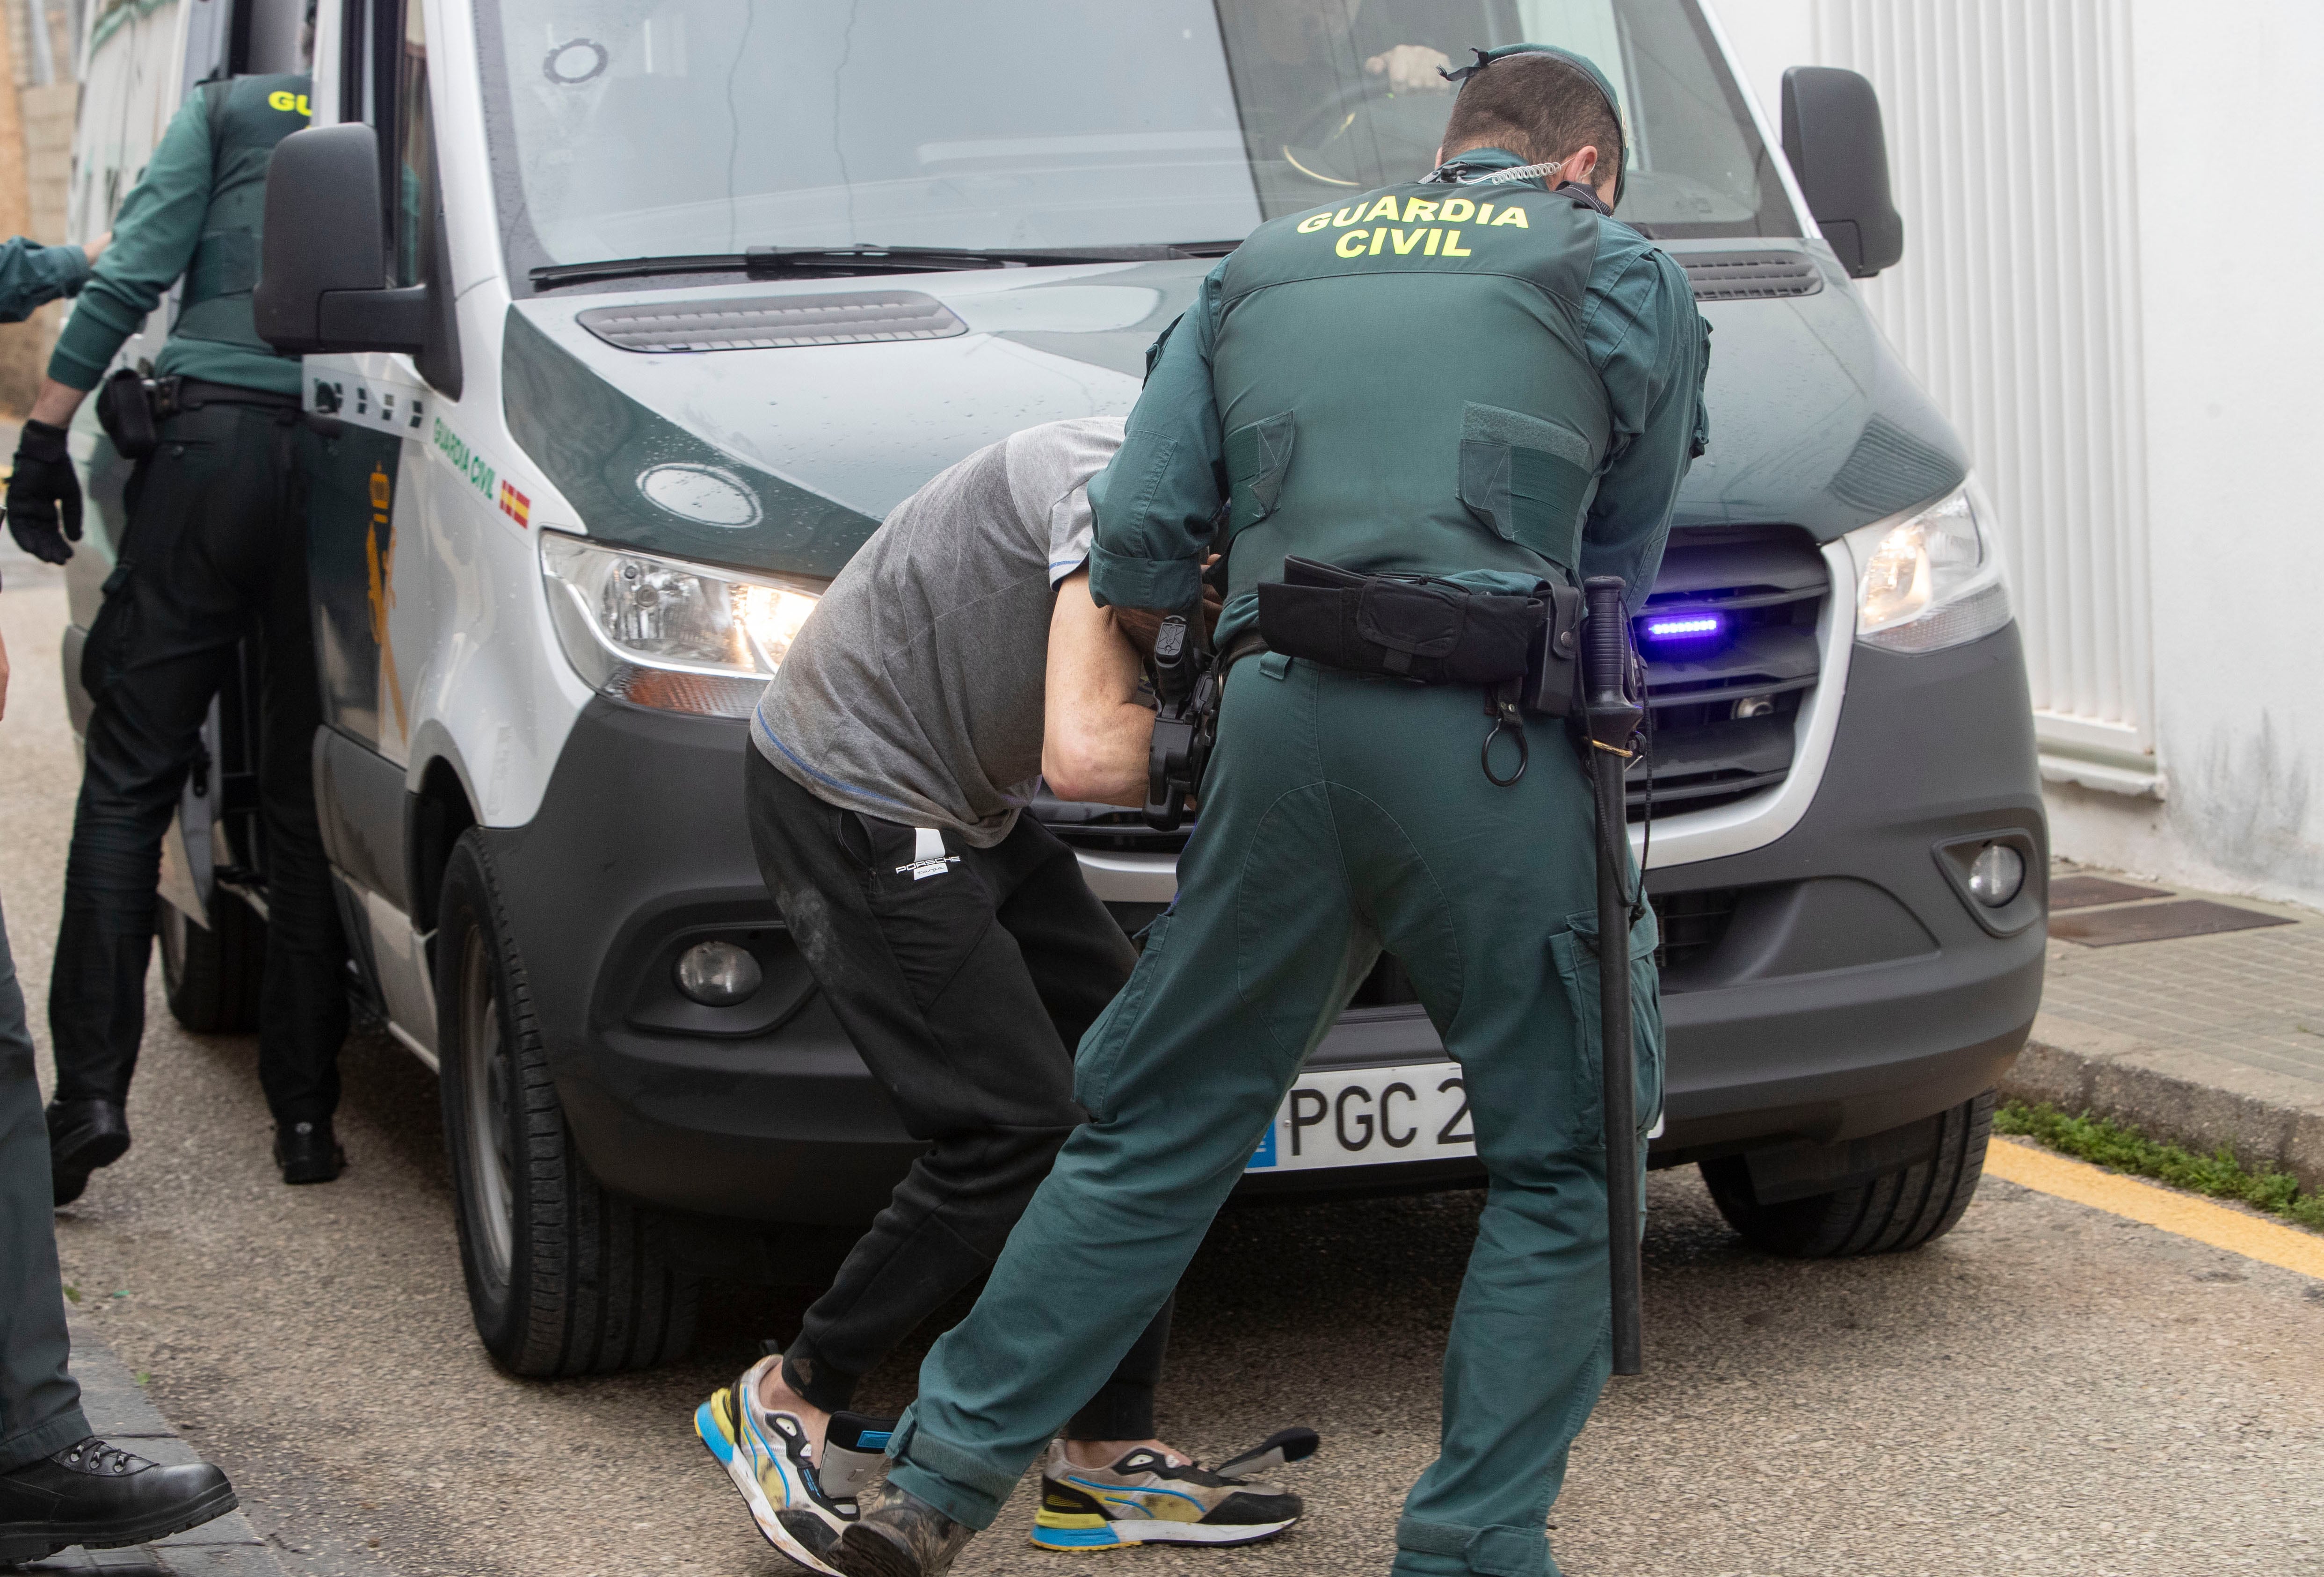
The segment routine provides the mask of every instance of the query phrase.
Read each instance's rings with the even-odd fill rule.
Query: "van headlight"
[[[546,530],[541,535],[541,564],[551,614],[564,653],[580,677],[599,693],[643,706],[738,719],[750,715],[828,583],[795,581],[700,565]]]
[[[1864,643],[1900,652],[1924,653],[1957,645],[1987,635],[2008,622],[2013,614],[2000,545],[1990,527],[1991,510],[1978,497],[1974,484],[1968,484],[1899,524],[1877,524],[1849,534],[1848,540],[1859,576],[1857,636]]]

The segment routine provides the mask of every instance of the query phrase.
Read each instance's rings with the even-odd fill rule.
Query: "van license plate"
[[[1272,1172],[1474,1156],[1473,1132],[1460,1066],[1454,1062],[1303,1074],[1288,1095],[1246,1170]]]

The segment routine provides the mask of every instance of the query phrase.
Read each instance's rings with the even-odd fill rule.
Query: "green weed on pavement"
[[[2194,1193],[2245,1203],[2314,1230],[2324,1231],[2324,1193],[2301,1191],[2297,1179],[2290,1172],[2248,1170],[2226,1145],[2208,1156],[2150,1138],[2136,1129],[2088,1114],[2069,1115],[2052,1104],[2009,1102],[1996,1110],[1995,1132],[2030,1139],[2052,1149],[2120,1172],[2151,1178]]]

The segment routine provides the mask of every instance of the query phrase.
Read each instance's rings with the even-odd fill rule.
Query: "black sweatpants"
[[[142,1038],[161,849],[212,699],[232,671],[237,643],[252,637],[263,663],[261,792],[270,917],[260,1008],[260,1080],[277,1122],[327,1119],[338,1102],[337,1056],[348,1025],[342,933],[317,820],[310,758],[321,711],[309,617],[304,512],[296,464],[300,432],[295,409],[216,402],[165,420],[161,447],[133,475],[124,541],[82,669],[96,695],[67,868],[64,903],[48,1005],[60,1098],[125,1102]]]
[[[913,828],[834,807],[797,785],[753,748],[746,752],[746,804],[760,867],[822,991],[913,1136],[929,1145],[807,1314],[785,1355],[785,1379],[806,1399],[832,1411],[848,1406],[856,1383],[939,1305],[987,1272],[1070,1130],[1085,1120],[1072,1093],[1072,1048],[1130,977],[1137,955],[1117,923],[1087,887],[1072,851],[1028,816],[996,847],[977,850],[948,835],[944,874],[915,878]],[[1130,1440],[1153,1436],[1153,1394],[1166,1351],[1171,1307],[1167,1303],[1101,1391],[1066,1427],[1071,1440]]]

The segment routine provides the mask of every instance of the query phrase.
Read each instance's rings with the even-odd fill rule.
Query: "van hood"
[[[511,306],[503,343],[505,414],[511,434],[566,495],[592,535],[632,547],[740,567],[819,577],[834,576],[888,512],[944,467],[1020,429],[1057,419],[1127,414],[1139,394],[1148,346],[1191,302],[1209,263],[1188,261],[607,292],[525,300]],[[1821,281],[1808,295],[1703,302],[1714,330],[1709,383],[1711,448],[1692,468],[1674,517],[1678,525],[1797,523],[1824,540],[1950,491],[1967,473],[1960,442],[1888,347],[1827,250],[1818,244],[1748,243],[1753,254],[1805,254]],[[1669,245],[1683,263],[1738,251],[1731,242]],[[732,343],[735,349],[651,349],[671,341]],[[680,318],[693,327],[668,335],[656,327]]]

